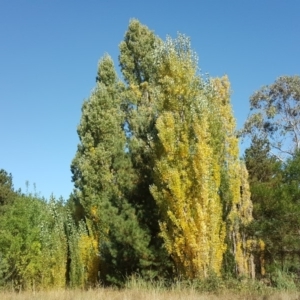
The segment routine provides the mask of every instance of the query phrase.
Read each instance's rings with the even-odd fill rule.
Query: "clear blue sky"
[[[172,1],[156,0],[146,1],[126,0],[0,0],[0,138],[0,167],[13,174],[15,188],[25,190],[25,182],[35,183],[37,192],[48,198],[52,191],[55,196],[67,198],[73,189],[71,179],[70,164],[75,154],[78,142],[76,130],[80,120],[82,103],[94,86],[98,60],[107,51],[112,57],[118,67],[118,45],[123,38],[130,18],[137,18],[163,39],[168,35],[175,37],[178,31],[191,37],[192,46],[199,56],[199,64],[203,73],[207,72],[212,76],[228,75],[232,86],[232,104],[239,129],[243,124],[249,112],[249,98],[252,93],[263,85],[272,83],[280,75],[294,75],[300,73],[300,0],[198,0]]]

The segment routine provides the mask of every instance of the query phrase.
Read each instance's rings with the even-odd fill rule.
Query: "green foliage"
[[[30,287],[33,283],[32,280],[39,276],[38,272],[42,269],[41,262],[40,248],[41,246],[37,221],[34,217],[34,213],[43,211],[39,208],[40,203],[36,203],[33,199],[28,199],[27,204],[23,198],[18,198],[12,206],[6,211],[5,215],[1,218],[1,222],[0,226],[1,230],[0,241],[1,249],[1,253],[8,268],[3,272],[5,277],[10,276],[6,279],[12,280],[16,286]]]
[[[82,106],[82,116],[77,130],[80,141],[70,168],[75,188],[67,203],[51,198],[47,201],[34,195],[22,195],[13,191],[12,175],[0,170],[0,285],[11,283],[18,289],[34,289],[56,287],[90,288],[100,283],[120,286],[137,284],[144,288],[170,286],[177,274],[181,281],[177,285],[186,285],[205,292],[220,291],[230,285],[242,290],[242,284],[230,276],[240,279],[254,277],[254,260],[259,274],[266,268],[273,284],[281,289],[290,288],[300,264],[299,253],[300,211],[299,206],[300,154],[293,150],[291,160],[279,162],[269,152],[280,146],[273,141],[283,133],[291,133],[298,116],[298,77],[283,77],[274,84],[256,93],[251,99],[254,112],[243,133],[253,134],[252,146],[246,151],[245,160],[248,171],[240,160],[234,119],[230,101],[230,86],[228,78],[204,78],[199,75],[197,57],[191,49],[190,42],[183,34],[173,41],[170,37],[164,43],[149,29],[136,20],[131,20],[120,47],[119,61],[124,81],[119,80],[110,56],[106,54],[99,61],[95,88]],[[281,126],[283,113],[288,113],[290,123]],[[248,172],[252,196],[251,202],[248,181]],[[253,205],[255,221],[251,221]],[[298,137],[296,132],[293,137],[296,144]],[[287,112],[284,104],[291,108]],[[258,290],[261,284],[254,285]]]
[[[3,285],[10,281],[15,288],[28,289],[35,289],[49,287],[53,286],[58,287],[65,287],[66,245],[66,238],[64,234],[62,210],[55,204],[54,199],[48,204],[43,200],[31,195],[23,196],[19,195],[15,200],[13,204],[9,206],[3,215],[0,220],[0,230],[1,280]]]
[[[97,85],[90,98],[83,104],[81,121],[77,131],[81,142],[71,167],[76,188],[74,200],[78,202],[75,207],[83,207],[82,215],[88,228],[87,236],[92,236],[97,240],[99,253],[101,261],[100,276],[102,281],[121,285],[126,276],[138,271],[143,272],[147,269],[151,272],[152,268],[155,268],[156,258],[152,253],[151,236],[148,229],[143,221],[141,214],[150,212],[143,211],[134,200],[134,182],[138,180],[133,169],[129,151],[130,147],[124,132],[125,116],[121,109],[122,103],[122,94],[127,95],[123,85],[118,81],[111,58],[107,55],[100,60],[98,71]]]
[[[75,186],[74,199],[77,222],[82,218],[88,229],[88,235],[98,241],[100,260],[100,276],[103,281],[121,284],[127,275],[139,273],[145,278],[162,277],[173,272],[172,264],[175,263],[178,272],[192,277],[205,276],[212,270],[220,275],[222,260],[225,249],[226,224],[234,239],[232,250],[240,273],[247,272],[247,260],[246,237],[239,231],[251,218],[251,212],[246,173],[238,160],[238,143],[234,133],[235,124],[231,109],[228,79],[203,80],[198,74],[197,58],[182,36],[174,42],[169,37],[164,44],[149,28],[132,19],[120,47],[120,65],[125,81],[125,85],[118,80],[111,58],[107,54],[100,60],[96,87],[89,99],[82,105],[82,116],[78,131],[80,143],[71,167]],[[240,185],[244,190],[244,196],[239,196]],[[188,211],[186,216],[182,213],[182,209]]]
[[[254,211],[253,209],[254,220],[249,228],[250,233],[262,239],[266,246],[265,250],[257,256],[262,256],[268,272],[272,274],[272,265],[276,266],[279,272],[292,272],[297,273],[300,266],[299,254],[300,252],[299,231],[300,227],[299,191],[300,173],[300,160],[298,151],[293,157],[284,163],[277,161],[269,152],[268,141],[263,141],[255,139],[250,147],[246,152],[245,158],[246,164],[249,169],[252,199],[254,204]],[[263,168],[258,168],[256,164],[260,164]],[[278,278],[276,271],[274,276]]]
[[[265,184],[271,184],[271,181],[275,180],[274,174],[275,175],[280,171],[280,162],[270,153],[271,149],[269,141],[266,139],[259,139],[256,135],[252,140],[251,146],[245,150],[245,159],[246,165],[249,175],[249,183],[255,182]],[[280,181],[280,178],[276,179]]]
[[[153,58],[152,54],[156,44],[160,41],[154,34],[153,32],[149,30],[147,26],[142,25],[137,19],[131,20],[123,41],[120,44],[120,54],[119,58],[121,70],[127,83],[132,84],[138,85],[144,82],[149,82],[151,75],[153,71]]]
[[[67,249],[67,238],[65,230],[65,224],[67,216],[67,212],[65,209],[64,204],[62,199],[58,200],[52,195],[45,206],[46,212],[45,216],[41,222],[41,252],[43,256],[43,267],[42,276],[43,280],[42,283],[43,287],[50,288],[48,287],[64,288],[66,284]]]
[[[4,205],[12,203],[16,195],[13,188],[12,175],[7,173],[5,170],[1,169],[0,172],[0,214],[3,209],[3,207]]]
[[[298,174],[299,170],[299,120],[300,76],[282,76],[269,86],[264,86],[250,97],[251,113],[245,124],[242,134],[251,138],[252,143],[245,153],[245,160],[249,174],[252,198],[254,206],[253,212],[254,220],[249,228],[249,232],[262,240],[265,244],[265,249],[257,249],[257,265],[263,270],[265,265],[267,271],[275,278],[282,278],[272,271],[272,267],[281,272],[292,272],[296,273],[300,266],[299,256],[300,246],[298,239],[299,231],[299,178]]]
[[[160,231],[158,222],[159,218],[159,210],[149,189],[153,182],[154,152],[154,142],[157,132],[155,126],[155,122],[159,113],[158,111],[156,97],[156,86],[154,81],[156,65],[154,59],[154,53],[155,49],[161,42],[159,38],[155,36],[153,32],[136,20],[131,20],[123,42],[120,45],[120,54],[119,59],[122,73],[128,85],[124,97],[127,100],[121,104],[126,116],[128,153],[130,156],[134,176],[132,179],[132,188],[129,200],[133,207],[140,226],[148,237],[149,241],[148,248],[150,252],[147,262],[148,266],[143,268],[142,272],[143,276],[164,276],[171,272],[172,266],[169,256],[163,246],[163,241],[159,234]]]
[[[299,150],[300,144],[300,134],[299,130],[300,116],[300,76],[283,76],[278,78],[273,84],[263,87],[252,95],[250,99],[251,114],[247,120],[242,131],[242,135],[253,137],[257,136],[261,139],[268,139],[274,155],[275,154],[281,159],[289,155],[293,155],[296,150]]]
[[[87,225],[83,220],[79,221],[77,225],[74,222],[68,214],[67,220],[65,224],[66,231],[68,238],[68,262],[66,270],[67,276],[66,284],[73,288],[89,288],[94,287],[98,284],[99,280],[99,267],[100,261],[99,257],[98,242],[96,237],[88,230]]]

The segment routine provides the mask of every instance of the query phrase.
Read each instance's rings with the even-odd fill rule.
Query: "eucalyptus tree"
[[[293,155],[296,151],[300,149],[300,76],[294,75],[296,76],[282,76],[275,80],[275,82],[269,85],[264,86],[253,94],[250,99],[250,114],[246,122],[242,131],[242,135],[252,138],[256,136],[262,139],[268,139],[270,143],[272,153],[282,160]]]

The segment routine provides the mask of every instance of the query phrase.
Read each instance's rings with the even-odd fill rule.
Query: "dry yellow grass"
[[[213,294],[204,294],[192,289],[176,290],[171,290],[147,289],[129,289],[117,290],[105,288],[98,288],[85,291],[79,290],[62,290],[50,291],[28,292],[14,293],[16,292],[0,292],[0,299],[3,300],[76,300],[137,300],[214,300],[218,299],[227,300],[259,300],[257,299],[266,300],[300,300],[300,293],[293,293],[279,292],[268,295],[254,295],[242,293],[236,293],[223,291],[223,292],[217,295]]]

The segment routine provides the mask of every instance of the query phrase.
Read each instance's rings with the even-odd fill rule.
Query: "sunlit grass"
[[[21,300],[33,300],[37,299],[54,300],[58,299],[69,300],[121,300],[197,300],[208,300],[221,299],[225,300],[240,299],[254,300],[258,299],[267,300],[299,300],[300,296],[296,293],[280,292],[271,293],[267,295],[256,295],[256,294],[227,291],[224,290],[222,293],[215,294],[211,293],[202,293],[192,289],[189,290],[185,289],[181,291],[177,290],[160,290],[152,289],[148,290],[138,289],[128,289],[116,290],[104,288],[98,288],[85,291],[79,290],[56,290],[50,291],[28,292],[22,292],[18,293],[14,292],[0,292],[0,299],[5,300],[10,300],[14,299]]]
[[[224,282],[216,280],[215,282],[210,281],[202,283],[187,283],[178,281],[167,287],[163,281],[151,282],[144,281],[139,278],[132,277],[127,283],[125,288],[121,289],[100,287],[86,290],[74,289],[67,289],[44,291],[26,291],[18,292],[7,289],[6,291],[0,291],[0,300],[10,300],[14,299],[21,300],[36,300],[40,299],[51,300],[102,300],[183,300],[216,300],[214,299],[231,300],[237,299],[244,300],[300,300],[300,293],[293,291],[289,292],[276,290],[266,286],[256,281],[245,281],[241,282],[236,280]]]

